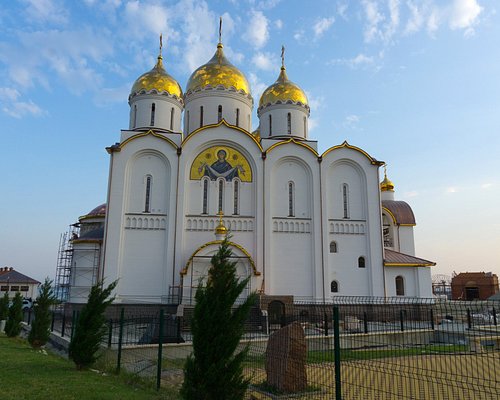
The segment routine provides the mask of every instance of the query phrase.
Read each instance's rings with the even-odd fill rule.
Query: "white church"
[[[431,297],[431,261],[415,257],[413,228],[416,224],[412,210],[406,202],[395,200],[393,183],[385,176],[380,184],[380,169],[384,164],[360,148],[344,142],[318,154],[317,142],[309,137],[308,124],[310,109],[305,91],[290,80],[283,61],[276,81],[269,86],[255,104],[246,76],[227,59],[220,41],[212,58],[193,72],[184,89],[166,72],[161,52],[153,69],[140,76],[133,85],[129,97],[130,113],[129,128],[121,131],[119,142],[107,148],[111,158],[107,202],[78,219],[79,232],[72,237],[72,258],[67,279],[70,303],[85,302],[91,285],[98,280],[109,282],[119,278],[115,303],[151,303],[192,302],[198,284],[210,267],[210,258],[228,235],[239,277],[250,277],[248,290],[271,296],[291,296],[295,299],[331,300],[333,296],[388,296]],[[252,110],[255,105],[259,120],[258,129],[252,132]]]

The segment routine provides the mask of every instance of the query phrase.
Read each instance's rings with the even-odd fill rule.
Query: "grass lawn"
[[[128,383],[126,375],[103,374],[92,371],[77,371],[72,362],[44,351],[33,350],[25,340],[14,338],[7,338],[4,334],[0,334],[0,399],[5,400],[15,399],[44,400],[68,400],[72,399],[79,400],[118,399],[122,400],[135,399],[180,399],[175,391],[162,388],[158,393],[154,388],[139,384],[134,379],[134,384]]]

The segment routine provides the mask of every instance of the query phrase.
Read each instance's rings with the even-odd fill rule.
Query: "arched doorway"
[[[285,314],[285,307],[284,303],[278,300],[274,300],[269,303],[268,308],[268,312],[269,324],[281,324],[282,321]]]

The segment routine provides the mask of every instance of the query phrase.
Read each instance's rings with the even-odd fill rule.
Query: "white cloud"
[[[346,2],[339,2],[337,5],[337,12],[340,17],[345,20],[347,20],[347,15],[348,3]]]
[[[252,59],[253,64],[258,68],[264,70],[277,70],[280,64],[277,58],[274,54],[267,52],[257,52]]]
[[[334,22],[335,21],[334,17],[325,18],[327,17],[319,19],[313,26],[313,28],[314,34],[316,39],[320,38],[331,26]]]
[[[300,43],[304,37],[304,30],[300,29],[302,30],[295,31],[293,36],[296,41]]]
[[[316,96],[312,93],[306,90],[306,94],[308,101],[311,110],[317,110],[323,107],[325,103],[325,98],[322,96]]]
[[[281,19],[277,19],[274,23],[275,27],[280,30],[281,28],[282,30],[283,25],[283,21]]]
[[[37,105],[32,101],[30,100],[26,102],[20,101],[10,102],[2,107],[2,111],[10,116],[18,119],[23,117],[27,115],[40,116],[44,114],[44,111]]]
[[[124,12],[128,31],[136,37],[142,37],[150,32],[158,35],[162,33],[168,36],[172,34],[168,27],[168,21],[169,13],[166,7],[157,4],[143,3],[138,0],[134,0],[126,3]]]
[[[409,10],[411,16],[408,20],[404,32],[406,34],[410,34],[416,32],[420,30],[424,22],[424,10],[417,5],[412,1],[408,0],[406,4]]]
[[[451,7],[449,25],[451,29],[463,29],[467,30],[477,23],[479,16],[483,9],[477,2],[476,0],[454,0]]]
[[[0,87],[0,101],[13,101],[17,100],[20,96],[20,94],[17,89],[4,87]]]
[[[99,90],[94,96],[94,102],[97,106],[104,107],[116,103],[122,103],[128,96],[130,92],[131,83],[127,83],[119,87],[113,88],[104,88]]]
[[[385,42],[390,41],[396,32],[400,21],[400,0],[388,0],[387,5],[390,16],[386,16],[379,8],[379,3],[374,0],[363,0],[362,4],[365,13],[366,23],[364,34],[365,42],[370,43],[378,39],[380,39]]]
[[[339,59],[335,59],[327,63],[330,65],[344,65],[349,67],[353,69],[366,67],[374,65],[375,61],[373,57],[361,53],[356,56],[348,59],[344,58]]]
[[[255,10],[250,13],[250,22],[248,28],[244,37],[247,42],[257,49],[263,47],[267,42],[269,38],[269,21],[261,11],[255,11]]]
[[[410,192],[405,192],[403,195],[403,197],[410,198],[416,197],[420,194],[419,193],[418,191],[408,191]]]
[[[481,185],[481,189],[489,189],[493,187],[495,185],[492,183],[486,183]]]
[[[259,100],[262,94],[267,87],[267,85],[259,79],[259,77],[254,73],[250,72],[248,75],[249,81],[251,87],[252,95],[256,102],[258,103]]]
[[[459,191],[457,187],[447,187],[446,189],[446,193],[451,194],[457,193]]]
[[[347,116],[346,116],[345,120],[344,125],[351,127],[352,127],[357,124],[360,120],[360,118],[358,115],[352,114]]]
[[[68,13],[60,0],[21,0],[26,6],[25,12],[27,17],[32,20],[43,23],[50,23],[63,24],[68,21]]]
[[[319,125],[319,121],[315,118],[313,118],[309,117],[308,122],[308,131],[310,132],[316,129]]]
[[[378,5],[376,1],[363,0],[362,4],[363,6],[367,24],[365,28],[364,34],[364,38],[367,43],[371,42],[376,39],[379,34],[379,24],[384,20],[384,16],[379,12]]]

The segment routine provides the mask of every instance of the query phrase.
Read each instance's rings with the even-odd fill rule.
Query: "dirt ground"
[[[432,355],[343,362],[341,367],[342,399],[383,400],[417,399],[422,400],[444,399],[463,400],[500,400],[500,352],[496,351],[475,355],[468,354]],[[282,398],[335,400],[334,373],[333,363],[320,363],[307,365],[308,383],[320,390],[302,395],[272,397],[255,391],[249,391],[249,399],[271,399]],[[252,375],[252,383],[264,382],[266,376],[263,369],[247,369],[248,373]]]

